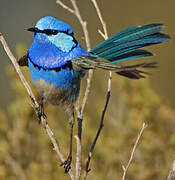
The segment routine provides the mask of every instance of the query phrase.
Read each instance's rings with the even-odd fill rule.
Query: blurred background
[[[119,0],[115,1],[111,0],[104,0],[98,2],[100,8],[107,25],[109,36],[129,26],[153,23],[161,23],[165,24],[164,32],[170,35],[172,39],[170,42],[147,48],[157,55],[148,59],[159,62],[159,68],[152,71],[153,75],[145,80],[136,81],[127,79],[123,77],[114,76],[112,82],[112,95],[105,121],[105,126],[96,147],[94,156],[91,165],[92,171],[90,172],[89,179],[121,179],[122,173],[122,165],[126,163],[129,158],[130,153],[137,135],[144,121],[149,122],[150,126],[146,129],[136,152],[135,158],[128,172],[128,179],[141,179],[145,180],[156,179],[166,179],[174,156],[175,144],[175,86],[174,82],[175,70],[175,55],[174,51],[175,43],[174,39],[175,35],[174,13],[175,1],[169,0],[165,1],[161,0],[145,0],[141,1],[137,0]],[[67,175],[64,174],[63,169],[59,167],[59,159],[56,161],[56,154],[52,151],[52,147],[47,136],[37,122],[32,109],[29,104],[30,100],[27,95],[24,88],[14,70],[1,44],[0,45],[0,110],[0,179],[7,179],[11,180],[22,179],[68,179]],[[86,48],[81,27],[76,18],[53,1],[46,0],[14,1],[6,0],[0,2],[0,29],[12,51],[15,55],[18,58],[24,54],[32,42],[32,34],[26,31],[27,28],[34,26],[37,20],[43,16],[50,15],[66,22],[71,25],[79,42]],[[92,83],[92,88],[85,111],[83,129],[83,161],[86,157],[90,144],[98,126],[101,111],[104,105],[108,74],[107,72],[95,71]],[[67,122],[67,118],[62,109],[50,105],[45,108],[48,120],[58,139],[64,153],[68,153],[68,139],[69,126]],[[102,28],[91,1],[83,1],[77,0],[83,18],[88,21],[88,29],[90,34],[91,46],[92,48],[103,40],[97,30]],[[22,69],[29,82],[31,82],[27,67]],[[86,84],[86,80],[84,79],[82,85],[82,97]],[[63,0],[66,4],[71,6],[69,0]],[[146,58],[137,61],[149,60]]]

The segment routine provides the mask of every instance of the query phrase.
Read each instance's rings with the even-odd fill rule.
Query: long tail
[[[138,58],[149,56],[153,56],[153,53],[150,52],[142,49],[143,47],[155,44],[166,42],[170,40],[169,36],[160,32],[163,28],[163,24],[148,24],[150,25],[140,26],[136,26],[130,27],[112,36],[106,40],[101,43],[90,51],[90,53],[91,53],[107,60],[110,62],[115,63],[121,61]],[[116,73],[131,78],[137,79],[142,78],[141,73],[147,73],[136,69],[134,71],[131,67],[131,70],[124,70]],[[149,68],[153,66],[147,66],[143,67],[141,63],[141,67],[145,68]]]

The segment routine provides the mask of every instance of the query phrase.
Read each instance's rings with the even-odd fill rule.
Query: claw
[[[39,106],[36,111],[37,111],[38,121],[39,119],[39,125],[41,122],[41,117],[44,117],[42,118],[47,119],[47,116],[44,112],[40,106]]]
[[[72,156],[72,141],[73,133],[74,119],[74,112],[73,110],[72,115],[70,121],[70,150],[69,148],[70,152],[69,150],[69,155],[66,161],[63,162],[59,165],[62,166],[63,166],[65,170],[65,173],[68,173],[71,168]]]
[[[65,173],[68,173],[71,168],[72,156],[68,156],[67,160],[66,160],[59,165],[62,166],[63,166],[65,170]]]
[[[39,122],[40,125],[41,121],[41,117],[44,117],[42,118],[47,119],[47,117],[45,113],[44,114],[44,109],[43,100],[45,99],[41,98],[39,102],[39,106],[36,110]]]

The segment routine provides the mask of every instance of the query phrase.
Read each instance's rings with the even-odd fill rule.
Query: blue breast
[[[53,70],[45,70],[41,68],[36,67],[32,64],[30,60],[28,60],[28,63],[32,80],[33,82],[37,81],[41,79],[45,81],[47,83],[54,85],[55,88],[60,88],[67,89],[72,86],[73,86],[74,82],[73,84],[74,79],[78,78],[78,72],[75,72],[68,67],[60,70],[60,71],[57,72]]]

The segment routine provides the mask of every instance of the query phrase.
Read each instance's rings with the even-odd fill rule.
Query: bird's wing
[[[89,56],[84,56],[86,57],[80,57],[73,60],[72,63],[73,69],[80,69],[82,70],[95,69],[97,68],[111,71],[115,72],[120,75],[133,79],[138,79],[146,77],[143,75],[145,74],[149,74],[148,72],[142,71],[137,68],[155,68],[157,63],[155,62],[150,62],[140,63],[133,65],[126,66],[124,65],[117,65],[113,63],[109,62],[109,61],[102,58],[97,58]]]
[[[28,55],[26,53],[25,55],[21,57],[18,61],[18,64],[21,66],[28,66]]]
[[[115,68],[120,66],[117,65],[109,62],[109,61],[102,58],[98,58],[90,56],[86,56],[82,57],[83,56],[79,57],[73,60],[72,63],[74,69],[80,69],[85,70],[99,68],[108,70],[112,70],[110,71],[117,69]]]

